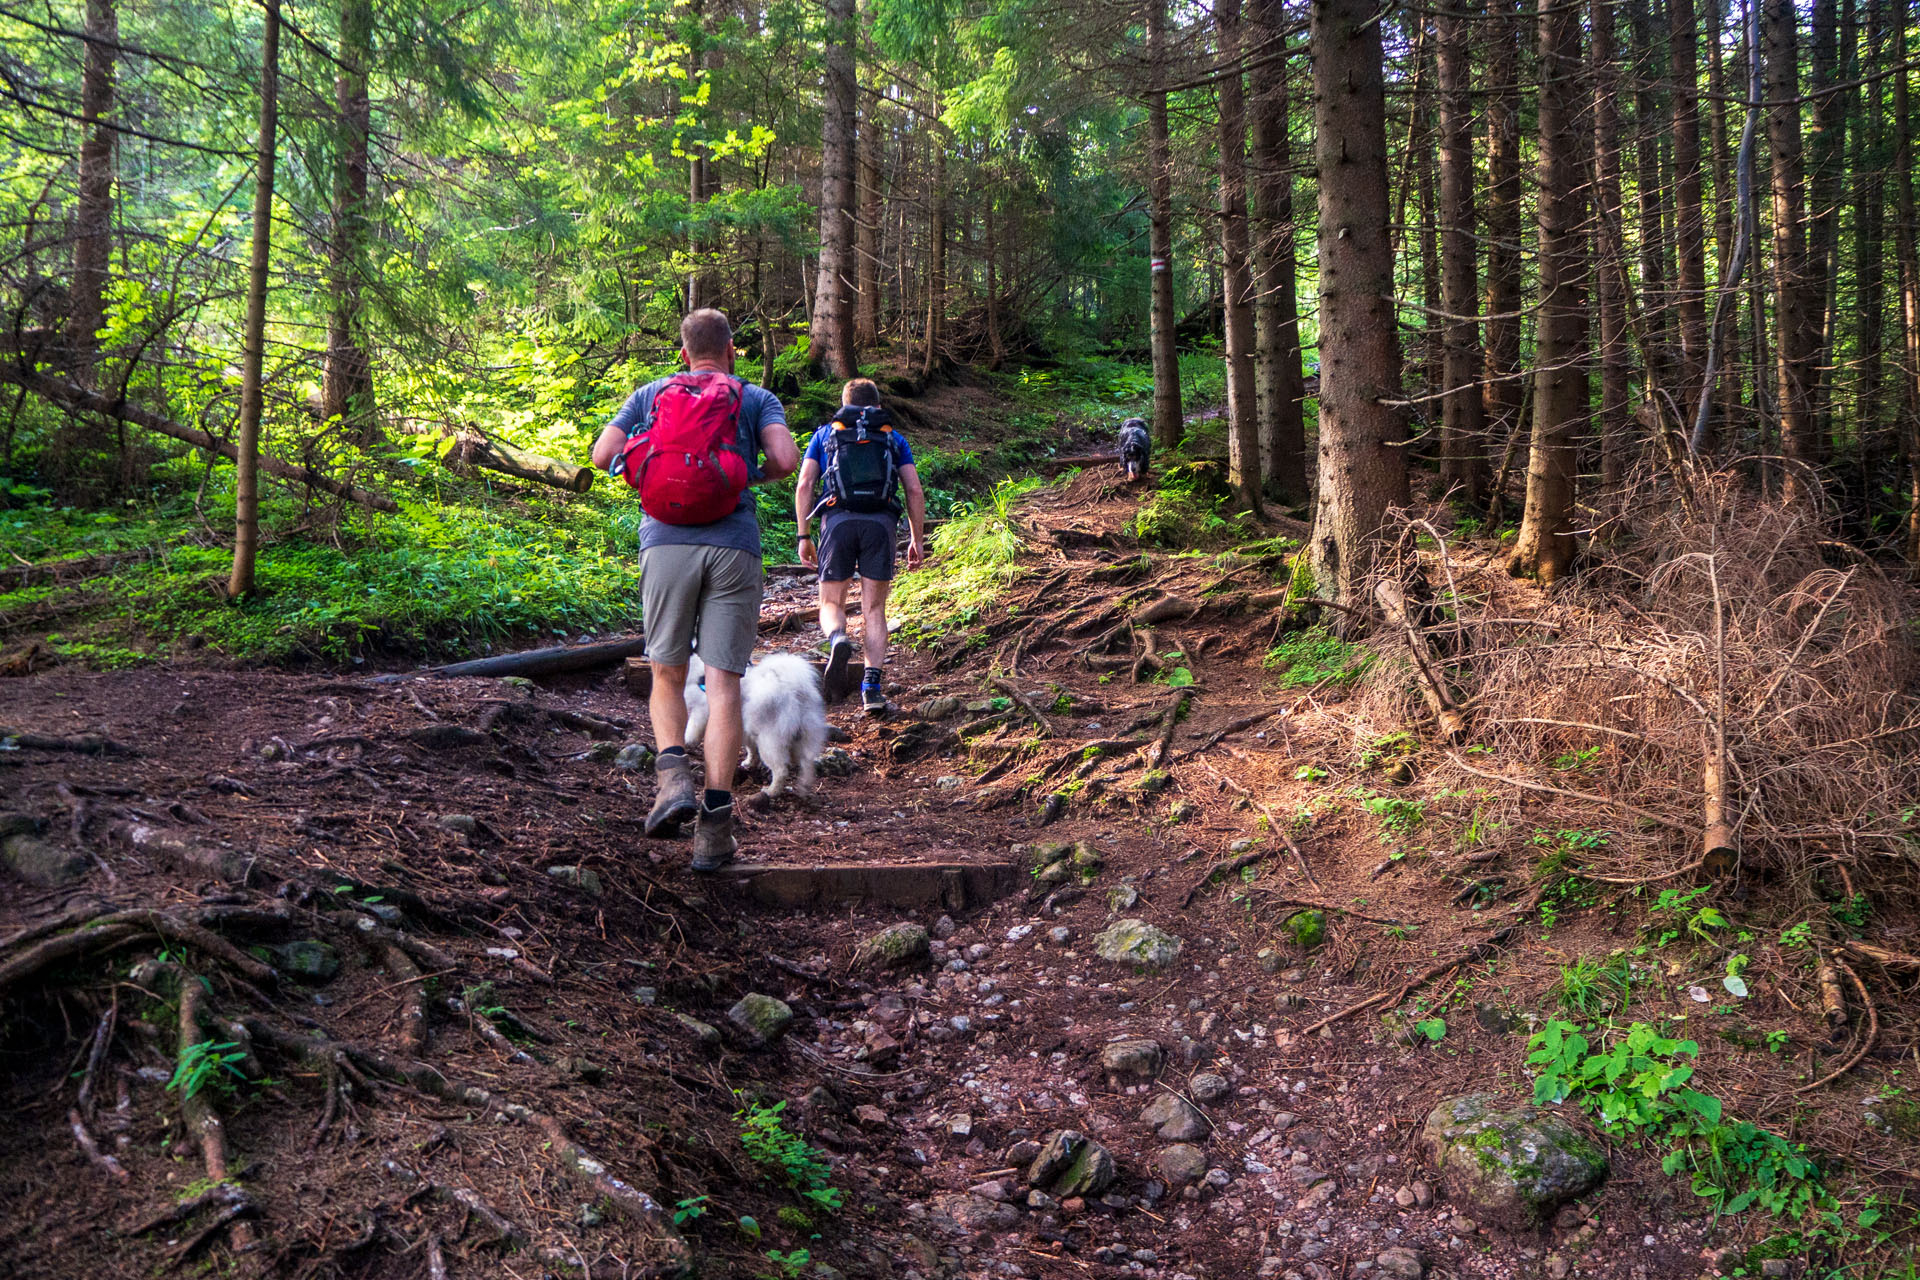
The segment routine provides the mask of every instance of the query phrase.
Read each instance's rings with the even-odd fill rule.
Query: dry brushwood
[[[1511,938],[1519,926],[1508,924],[1486,938],[1452,957],[1436,964],[1414,977],[1393,993],[1382,992],[1340,1010],[1303,1029],[1302,1035],[1311,1034],[1355,1014],[1377,1006],[1396,1007],[1421,986],[1463,965],[1473,963],[1490,954]]]

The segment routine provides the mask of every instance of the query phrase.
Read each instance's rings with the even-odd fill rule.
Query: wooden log
[[[462,442],[462,457],[471,465],[577,493],[585,493],[591,489],[596,473],[594,467],[571,463],[518,449],[502,441],[467,436]]]
[[[1382,579],[1376,586],[1376,598],[1391,623],[1403,630],[1408,643],[1424,699],[1439,723],[1445,740],[1453,745],[1462,742],[1467,738],[1467,725],[1465,717],[1431,665],[1431,655],[1424,639],[1414,626],[1404,595],[1399,585],[1388,579]]]
[[[620,664],[627,658],[644,653],[644,636],[636,635],[627,638],[584,645],[558,646],[466,661],[424,669],[417,674],[450,677],[544,676],[585,671]]]
[[[638,700],[645,701],[650,698],[652,686],[652,672],[651,665],[643,655],[629,656],[624,660],[623,679],[627,691]]]
[[[1702,871],[1709,879],[1718,880],[1731,873],[1740,852],[1731,823],[1727,819],[1727,787],[1718,752],[1711,745],[1706,754],[1703,773],[1704,821]]]
[[[113,399],[40,372],[19,361],[0,359],[0,381],[32,392],[61,407],[131,424],[236,462],[239,449],[232,443],[119,400]],[[258,457],[258,467],[269,474],[384,512],[397,513],[399,508],[392,498],[335,479],[309,467],[291,464],[262,452]]]

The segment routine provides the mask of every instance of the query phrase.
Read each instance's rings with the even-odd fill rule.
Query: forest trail
[[[1617,1145],[1607,1187],[1534,1233],[1477,1224],[1443,1195],[1419,1133],[1440,1099],[1485,1088],[1523,1099],[1526,1017],[1546,1010],[1557,963],[1621,942],[1618,913],[1590,909],[1493,957],[1472,950],[1514,918],[1517,892],[1392,857],[1362,805],[1326,805],[1319,780],[1396,773],[1410,750],[1372,760],[1339,673],[1288,689],[1264,663],[1277,635],[1262,603],[1285,582],[1281,554],[1163,555],[1126,532],[1139,500],[1101,472],[1041,491],[1016,514],[1029,548],[1013,586],[966,629],[895,658],[895,719],[833,709],[844,738],[812,805],[789,798],[744,819],[743,864],[1017,864],[991,902],[906,879],[901,901],[759,902],[734,874],[703,881],[686,870],[686,844],[641,838],[652,774],[615,754],[648,733],[620,672],[542,682],[166,670],[49,673],[8,683],[8,722],[82,750],[21,749],[0,755],[9,833],[37,828],[61,883],[0,901],[0,998],[7,999],[8,1125],[0,1139],[0,1251],[18,1276],[147,1275],[209,1255],[236,1274],[394,1276],[642,1275],[694,1256],[708,1275],[1293,1277],[1698,1276],[1750,1227],[1704,1213],[1652,1153]],[[240,1196],[225,1198],[205,1180],[205,1140],[176,1121],[167,983],[201,980],[214,1041],[252,1078],[209,1087]],[[1118,1177],[1064,1203],[1021,1181],[1038,1145],[1067,1129],[1110,1152]],[[781,1123],[832,1155],[820,1183],[798,1157],[772,1173],[749,1160],[735,1113],[754,1098],[789,1103]],[[762,622],[768,647],[806,648],[808,583],[775,578]],[[1404,995],[1440,1022],[1328,1017],[1452,958],[1471,959]],[[1101,960],[1096,937],[1124,918],[1180,941],[1171,964]],[[900,922],[932,931],[928,967],[861,967],[859,943]],[[748,992],[778,997],[794,1020],[769,1046],[751,1047],[728,1014]],[[133,908],[89,954],[21,965],[78,920]],[[1323,910],[1325,940],[1288,941],[1284,923],[1303,907]],[[1777,1086],[1759,1049],[1739,1057],[1752,1099]],[[802,1210],[794,1193],[831,1182],[839,1211]],[[89,1160],[74,1138],[78,1121],[119,1174]],[[338,974],[302,983],[288,967],[322,962]],[[1042,872],[1044,841],[1079,854]]]

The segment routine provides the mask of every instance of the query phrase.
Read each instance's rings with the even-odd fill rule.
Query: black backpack
[[[851,512],[901,514],[897,497],[897,476],[892,419],[885,409],[877,406],[843,406],[826,427],[823,505]]]

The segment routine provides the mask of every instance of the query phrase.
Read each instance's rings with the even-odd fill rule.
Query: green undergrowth
[[[930,549],[935,561],[924,570],[903,576],[896,584],[891,606],[896,615],[906,620],[902,629],[907,640],[932,639],[955,628],[969,626],[1019,574],[1019,558],[1024,542],[1012,515],[1020,500],[1040,487],[1039,479],[1003,480],[979,503],[965,506],[932,533]]]
[[[1284,689],[1307,687],[1328,681],[1341,685],[1351,685],[1362,677],[1372,665],[1375,655],[1363,647],[1341,640],[1324,626],[1316,625],[1289,634],[1268,652],[1264,660],[1265,667],[1276,673],[1277,683]]]

